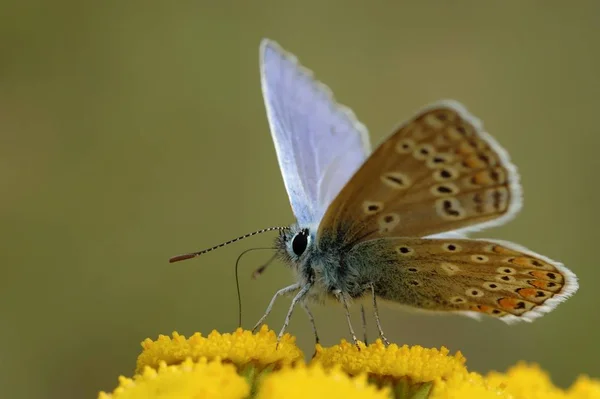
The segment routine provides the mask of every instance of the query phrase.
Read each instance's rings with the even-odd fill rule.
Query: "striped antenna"
[[[287,227],[281,227],[272,227],[266,228],[250,233],[241,236],[212,247],[201,251],[175,256],[169,259],[169,263],[172,263],[193,258],[204,254],[236,242],[255,235],[276,230],[281,231],[290,229]]]

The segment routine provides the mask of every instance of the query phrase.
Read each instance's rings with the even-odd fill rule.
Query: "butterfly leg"
[[[314,317],[308,306],[304,300],[300,304],[307,314],[313,330],[315,338],[315,345],[319,344],[320,341],[319,338],[315,322]]]
[[[279,290],[275,293],[264,314],[259,320],[256,324],[252,330],[254,332],[261,326],[266,318],[270,313],[273,307],[275,302],[278,297],[294,291],[300,289],[300,284],[296,283]]]
[[[380,321],[379,315],[376,298],[375,291],[373,283],[370,283],[369,286],[372,294],[372,298],[374,310],[374,314],[376,322],[380,337],[386,346],[389,345],[389,342],[385,336],[382,329]]]
[[[295,307],[299,301],[303,300],[303,299],[312,287],[312,283],[306,283],[301,289],[295,296],[293,299],[287,314],[283,325],[278,336],[278,342],[280,341],[288,326],[291,319],[291,316]],[[298,283],[294,285],[299,285]]]
[[[365,345],[369,344],[368,343],[367,336],[367,327],[366,314],[365,309],[363,304],[361,304],[361,314],[363,330],[363,337]]]
[[[346,298],[340,294],[339,298],[343,305],[345,310],[348,325],[354,344],[360,349],[358,345],[358,340],[352,326],[350,314],[348,304]]]

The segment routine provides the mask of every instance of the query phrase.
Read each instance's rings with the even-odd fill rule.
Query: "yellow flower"
[[[247,397],[251,390],[245,379],[237,374],[234,365],[220,363],[219,359],[208,363],[205,359],[195,363],[190,358],[180,364],[168,366],[165,362],[159,362],[158,371],[147,366],[142,373],[131,379],[123,377],[119,377],[119,386],[111,393],[100,392],[98,399],[175,399],[192,398],[196,399],[211,398],[238,399]]]
[[[576,399],[600,399],[600,381],[591,379],[586,376],[580,376],[573,385],[569,388],[568,393],[568,398]]]
[[[506,373],[490,372],[487,377],[488,383],[493,386],[505,386],[506,392],[512,394],[515,398],[540,399],[561,399],[566,397],[563,390],[553,385],[547,373],[542,370],[538,365],[528,365],[524,363],[520,363],[509,369]]]
[[[340,344],[327,349],[318,344],[313,362],[320,362],[325,368],[339,365],[346,372],[353,375],[367,372],[371,377],[392,378],[409,378],[413,382],[419,383],[432,381],[438,378],[445,380],[456,374],[468,374],[464,364],[466,360],[459,351],[456,355],[450,356],[447,348],[435,349],[427,349],[420,346],[410,347],[406,345],[399,347],[393,344],[386,347],[379,339],[369,346],[359,343],[360,349],[348,342],[343,340]]]
[[[519,399],[600,399],[600,381],[581,376],[567,391],[554,386],[549,377],[539,366],[521,363],[504,373],[492,372],[485,377],[467,370],[464,356],[459,352],[451,356],[446,348],[436,349],[391,345],[387,347],[379,340],[368,346],[361,343],[359,348],[345,341],[327,349],[317,344],[315,356],[309,366],[305,365],[302,353],[295,344],[295,338],[286,334],[278,345],[275,333],[264,326],[257,334],[239,329],[232,333],[221,334],[214,331],[204,338],[199,332],[188,338],[173,332],[172,337],[161,336],[155,341],[147,339],[142,343],[143,350],[137,361],[137,374],[131,379],[120,377],[118,387],[110,394],[100,392],[99,399],[129,399],[146,398],[150,399],[247,398],[308,398],[313,399],[335,397],[353,398],[452,399],[486,399],[490,398]]]
[[[381,389],[369,384],[365,374],[353,377],[348,376],[345,372],[341,371],[339,367],[326,370],[318,363],[307,367],[301,365],[293,368],[287,367],[277,372],[267,375],[259,386],[257,399],[302,399],[333,398],[337,397],[347,399],[386,399],[390,397],[390,393],[387,388]]]
[[[368,346],[360,342],[358,347],[342,339],[342,344],[327,348],[317,345],[313,363],[317,362],[328,368],[337,366],[350,375],[365,373],[369,375],[371,382],[379,386],[389,386],[394,391],[394,397],[401,398],[410,398],[414,397],[427,398],[432,389],[434,382],[447,380],[452,377],[459,376],[466,376],[468,372],[464,364],[466,360],[459,351],[456,355],[450,356],[447,348],[435,349],[428,349],[418,346],[410,347],[406,345],[399,347],[393,344],[386,347],[380,339]]]
[[[220,358],[224,361],[231,362],[240,369],[251,366],[260,370],[268,367],[275,369],[303,359],[303,354],[295,344],[295,338],[285,333],[278,345],[276,334],[264,325],[257,334],[239,328],[233,333],[221,334],[215,331],[211,332],[207,337],[203,337],[200,333],[196,333],[187,339],[174,331],[172,338],[162,335],[155,341],[148,339],[142,342],[143,352],[138,356],[136,372],[141,372],[145,366],[156,368],[162,360],[167,364],[179,364],[187,358],[194,360],[203,358],[210,359]]]
[[[591,379],[585,376],[581,376],[567,391],[562,390],[554,385],[547,373],[542,370],[537,364],[529,365],[522,362],[511,368],[506,373],[490,372],[487,377],[488,384],[498,386],[504,386],[507,393],[512,394],[514,398],[539,399],[537,398],[552,399],[600,399],[600,381]]]
[[[451,377],[446,381],[439,379],[435,380],[434,388],[429,399],[487,399],[514,398],[501,387],[496,387],[491,385],[479,374],[472,372],[465,374],[457,374]]]

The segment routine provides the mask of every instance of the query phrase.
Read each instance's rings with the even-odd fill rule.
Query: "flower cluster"
[[[256,334],[240,329],[230,334],[221,334],[215,331],[205,337],[197,333],[188,338],[175,333],[171,337],[161,336],[156,340],[147,339],[142,343],[143,351],[138,357],[136,375],[132,378],[120,377],[118,387],[111,393],[100,392],[98,399],[235,398],[258,398],[263,399],[286,398],[319,398],[342,397],[346,399],[363,398],[398,398],[407,399],[444,398],[491,398],[600,399],[600,381],[581,376],[569,389],[563,390],[553,385],[548,375],[538,365],[518,364],[504,373],[493,372],[485,376],[467,370],[465,357],[459,352],[452,356],[446,348],[436,349],[392,345],[386,346],[379,340],[368,346],[361,343],[357,346],[344,341],[339,345],[327,348],[317,345],[315,355],[311,361],[306,364],[303,354],[295,344],[295,338],[286,334],[279,343],[274,332],[265,326]]]

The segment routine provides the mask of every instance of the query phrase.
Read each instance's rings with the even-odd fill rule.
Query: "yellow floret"
[[[119,386],[111,393],[100,392],[98,399],[182,399],[186,398],[203,399],[215,398],[232,399],[239,399],[247,397],[251,390],[245,379],[237,374],[234,366],[222,363],[218,360],[211,362],[204,360],[194,363],[190,358],[180,364],[168,366],[164,361],[160,363],[157,370],[146,367],[142,374],[138,374],[132,379],[119,377]]]

